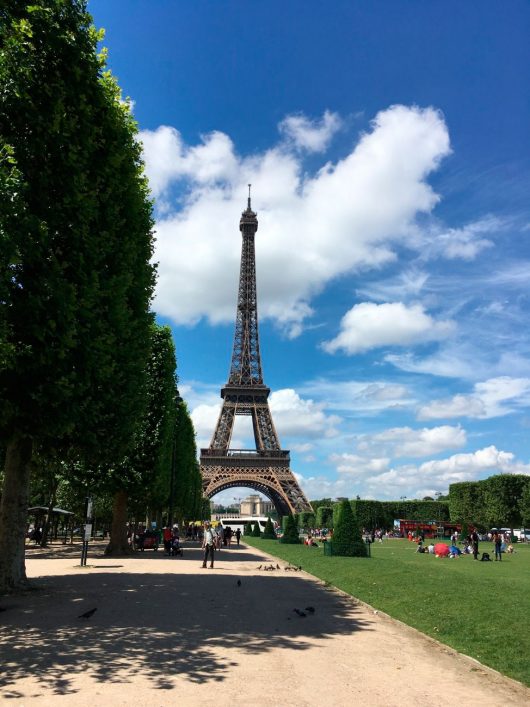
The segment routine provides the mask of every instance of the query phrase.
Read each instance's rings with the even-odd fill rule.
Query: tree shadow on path
[[[354,603],[303,577],[268,573],[259,576],[241,573],[236,576],[198,569],[197,574],[96,572],[90,574],[40,578],[41,590],[4,601],[5,611],[0,614],[0,687],[4,698],[22,696],[16,689],[18,680],[31,676],[45,689],[58,696],[77,692],[75,676],[82,672],[98,683],[131,683],[139,672],[157,689],[174,689],[176,675],[195,683],[224,681],[245,653],[258,654],[277,649],[306,650],[318,639],[370,629],[370,624],[357,617],[359,610]],[[293,609],[304,609],[308,604],[316,608],[314,613],[301,618]],[[78,618],[81,613],[97,606],[97,610],[90,619]]]

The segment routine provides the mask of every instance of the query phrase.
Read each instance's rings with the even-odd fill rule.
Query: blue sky
[[[530,473],[530,338],[528,332],[530,261],[530,4],[523,2],[332,1],[188,2],[133,0],[91,0],[88,5],[97,26],[105,28],[110,64],[138,119],[156,211],[159,278],[154,306],[161,321],[172,325],[177,349],[180,388],[192,413],[199,445],[207,447],[220,409],[220,388],[227,380],[231,353],[241,245],[238,221],[245,204],[247,182],[253,183],[253,206],[260,220],[256,241],[260,336],[265,381],[272,389],[270,405],[283,447],[291,450],[293,469],[308,497],[414,498],[446,491],[451,482],[484,478],[494,473]],[[244,417],[234,431],[233,447],[248,446],[251,432]],[[245,494],[232,488],[223,500]]]

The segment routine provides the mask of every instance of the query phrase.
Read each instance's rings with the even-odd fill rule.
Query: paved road
[[[259,705],[314,707],[361,705],[371,707],[418,706],[501,707],[530,705],[530,691],[474,662],[336,592],[305,573],[280,570],[265,572],[256,569],[269,558],[252,548],[240,547],[219,553],[214,570],[200,568],[200,548],[186,548],[184,558],[166,558],[160,551],[118,560],[89,555],[89,567],[80,569],[78,558],[65,552],[31,550],[27,564],[29,576],[37,578],[41,588],[19,597],[1,598],[0,629],[0,697],[21,705],[103,705],[180,706],[209,705],[232,707]],[[301,618],[292,609],[316,608],[314,613]],[[76,617],[93,607],[98,609],[89,620]]]

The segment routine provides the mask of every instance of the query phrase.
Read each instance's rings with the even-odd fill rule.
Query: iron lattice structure
[[[258,228],[257,214],[251,210],[250,194],[247,208],[241,215],[242,250],[235,331],[229,379],[221,391],[223,404],[209,448],[201,450],[200,460],[204,495],[209,498],[220,491],[237,486],[247,486],[262,492],[271,499],[280,515],[312,510],[290,468],[290,452],[281,449],[268,402],[270,390],[263,382],[259,344],[255,255],[255,234]],[[229,449],[236,415],[249,415],[252,420],[255,443],[255,450]]]

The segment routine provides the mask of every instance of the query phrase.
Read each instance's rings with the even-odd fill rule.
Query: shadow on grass
[[[20,697],[16,682],[31,675],[43,687],[60,696],[76,693],[75,676],[83,672],[99,683],[131,683],[139,672],[157,689],[168,690],[175,688],[173,675],[197,683],[225,681],[234,665],[234,655],[259,654],[277,649],[306,650],[318,639],[370,629],[369,623],[358,619],[356,605],[314,583],[282,575],[254,576],[241,572],[236,576],[201,569],[197,575],[149,573],[99,573],[41,578],[41,591],[9,598],[0,617],[2,628],[0,632],[0,687],[4,699]],[[316,611],[304,618],[298,616],[292,609],[314,606]],[[96,606],[98,611],[89,619],[78,618],[80,614]],[[224,653],[229,648],[239,648],[239,653]]]

